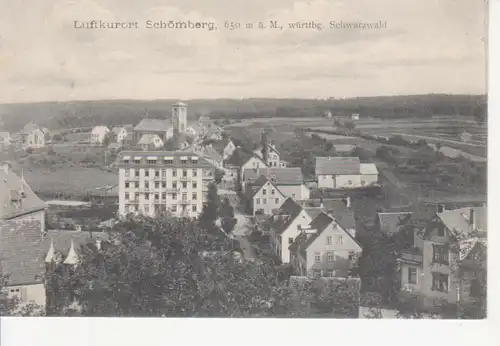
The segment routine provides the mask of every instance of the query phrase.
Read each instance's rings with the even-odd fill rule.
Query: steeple
[[[49,249],[45,258],[45,262],[47,263],[51,263],[54,259],[55,252],[54,247],[53,240],[51,239],[50,245]]]
[[[67,256],[63,263],[65,264],[76,265],[78,262],[78,257],[74,248],[74,243],[72,238],[71,243],[71,245]]]

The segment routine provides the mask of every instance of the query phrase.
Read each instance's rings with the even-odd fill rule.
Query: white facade
[[[278,188],[268,181],[253,195],[253,215],[260,214],[267,215],[271,215],[280,208],[285,201],[286,200],[286,196],[282,194]]]
[[[176,216],[196,217],[201,213],[209,182],[214,180],[214,167],[205,160],[193,154],[175,152],[175,154],[158,152],[145,154],[138,153],[123,153],[122,157],[126,163],[119,165],[119,214],[123,216],[129,213],[140,213],[153,217],[163,212],[168,212]],[[142,158],[141,163],[133,163]],[[169,162],[164,164],[161,162]]]
[[[27,133],[21,135],[21,140],[22,146],[26,149],[30,148],[32,149],[36,149],[45,147],[45,135],[41,129],[37,128],[32,130]]]
[[[223,159],[225,160],[229,158],[234,152],[236,149],[236,147],[232,141],[233,140],[229,140],[223,150]]]
[[[244,173],[245,169],[254,169],[263,168],[267,167],[267,166],[261,158],[254,156],[253,156],[247,160],[241,167],[240,174],[242,181],[244,181]]]
[[[267,165],[270,167],[286,167],[286,164],[281,162],[280,158],[280,154],[279,152],[273,144],[268,144],[268,152]],[[254,153],[254,154],[263,159],[262,146],[260,146],[252,152]]]
[[[273,233],[271,237],[272,241],[271,245],[275,254],[276,255],[281,257],[282,263],[290,263],[290,254],[289,247],[300,233],[301,229],[307,228],[312,220],[309,214],[303,209],[300,213],[280,235],[274,234]]]
[[[289,197],[296,201],[300,201],[309,200],[310,196],[310,192],[309,188],[306,187],[305,184],[289,185],[283,185],[277,184],[277,186],[283,194],[287,197]]]
[[[123,127],[119,129],[119,130],[116,134],[116,142],[120,143],[124,141],[126,138],[128,134],[127,130]]]
[[[43,308],[46,306],[46,294],[45,285],[42,283],[38,283],[34,284],[24,285],[11,286],[7,286],[2,289],[6,292],[9,299],[17,298],[19,302],[19,307],[21,308],[25,305],[33,303]]]
[[[110,131],[106,126],[97,126],[92,129],[92,131],[90,137],[90,143],[93,144],[103,144],[104,140],[106,136]]]
[[[187,118],[187,106],[185,103],[179,102],[172,105],[172,114],[173,132],[176,133],[184,133],[186,132],[188,127]]]

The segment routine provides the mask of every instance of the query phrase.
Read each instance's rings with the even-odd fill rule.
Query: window
[[[266,195],[266,191],[267,192],[265,188],[262,190],[262,194],[265,195]]]
[[[162,200],[166,200],[166,194],[164,191],[162,194]]]
[[[173,212],[177,212],[177,205],[172,205],[171,208],[172,213]]]
[[[182,200],[185,201],[187,200],[187,195],[188,194],[184,193],[182,195]]]
[[[275,189],[272,189],[271,192],[272,195],[276,194],[275,193]]]
[[[159,188],[160,187],[160,183],[159,182],[155,182],[155,188]]]
[[[160,177],[160,170],[155,170],[155,177]]]
[[[440,222],[437,229],[438,236],[443,237],[445,232],[444,231],[444,225]]]
[[[417,268],[411,267],[409,267],[408,270],[408,283],[413,284],[417,284]]]
[[[130,196],[129,197],[129,193],[125,193],[125,200],[129,200]]]
[[[167,185],[165,181],[163,182],[162,182],[161,186],[162,184],[162,188],[166,188]]]
[[[139,159],[135,159],[134,162],[136,164],[141,164],[141,160]]]
[[[187,182],[182,182],[182,188],[187,188]]]
[[[333,243],[332,236],[327,236],[326,239],[326,244],[328,245],[332,245]]]
[[[129,188],[130,186],[129,182],[125,182],[125,188]]]
[[[134,199],[137,201],[138,199],[139,201],[139,193],[135,193]]]
[[[149,189],[149,182],[147,181],[144,182],[144,187],[147,189]]]
[[[145,196],[145,200],[149,200],[149,193],[146,193]]]
[[[166,177],[166,170],[164,169],[162,169],[161,174],[162,177]]]
[[[443,292],[448,292],[448,275],[440,273],[433,272],[432,275],[432,290]]]
[[[192,183],[192,188],[195,189],[197,188],[197,183],[195,182]]]
[[[195,169],[193,169],[192,174],[193,177],[197,177],[197,170]]]
[[[315,262],[318,263],[321,261],[321,254],[319,252],[315,252],[314,255]]]
[[[192,210],[193,212],[197,212],[197,205],[192,205]]]
[[[280,199],[278,198],[275,199],[275,204],[279,204],[280,203]]]
[[[329,251],[327,258],[328,258],[328,262],[334,262],[334,253],[330,252]]]
[[[156,159],[150,160],[149,158],[147,161],[148,164],[156,164],[157,160],[156,162]]]
[[[256,200],[256,204],[260,204],[260,200],[258,197]]]
[[[140,174],[139,170],[136,170],[135,173],[135,177],[137,177],[137,179],[140,175]]]
[[[177,194],[175,193],[173,194],[172,195],[172,200],[177,200]]]
[[[171,159],[165,159],[164,162],[165,160],[165,164],[172,164],[175,162]]]
[[[449,262],[449,255],[447,247],[444,245],[433,245],[433,262],[438,263],[444,264],[448,264]]]
[[[144,209],[145,213],[149,213],[149,205],[144,205]]]
[[[293,237],[289,237],[288,240],[288,244],[292,244],[294,242],[294,238]]]
[[[181,160],[181,164],[187,164],[187,160],[183,159]]]
[[[177,176],[177,171],[175,170],[172,171],[172,176],[175,177]]]
[[[197,200],[197,193],[192,193],[192,200]]]
[[[337,236],[336,239],[336,244],[343,244],[343,236]]]
[[[135,188],[139,188],[139,182],[135,182]]]
[[[145,170],[144,173],[145,177],[149,177],[149,170]]]
[[[172,187],[173,189],[177,189],[177,182],[172,182]]]
[[[183,177],[187,177],[187,170],[184,170],[182,171]]]
[[[155,193],[155,200],[159,200],[160,196],[159,193]]]

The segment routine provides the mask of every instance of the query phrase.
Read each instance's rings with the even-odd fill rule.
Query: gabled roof
[[[192,144],[194,141],[193,137],[185,133],[180,133],[178,134],[174,134],[171,138],[166,141],[165,145],[170,149],[176,150],[181,149],[183,143]]]
[[[248,197],[253,198],[256,193],[269,181],[263,176],[260,176],[253,182],[249,184],[248,185],[246,189],[246,190]]]
[[[22,133],[26,134],[34,130],[39,129],[40,129],[38,125],[33,121],[24,126],[21,132]]]
[[[119,134],[121,130],[126,129],[123,127],[114,127],[111,129],[111,133],[112,132],[115,134]]]
[[[300,167],[282,168],[273,168],[263,167],[265,168],[251,169],[246,169],[244,173],[245,181],[250,181],[261,175],[263,175],[278,185],[300,185],[304,183],[303,178],[302,172]]]
[[[53,230],[49,230],[44,241],[44,259],[48,262],[56,258],[52,257],[57,253],[61,253],[64,261],[74,262],[75,257],[83,246],[95,242],[107,239],[107,234],[103,232],[70,231]]]
[[[473,208],[463,208],[452,210],[446,211],[441,213],[437,213],[437,216],[443,223],[453,234],[460,235],[465,235],[473,233],[477,230],[477,231],[481,231],[486,232],[487,228],[487,218],[486,207],[475,207]],[[475,223],[476,229],[473,228],[470,222],[471,210],[474,210],[475,216]]]
[[[244,161],[241,166],[245,165],[247,163],[252,159],[256,159],[260,161],[264,166],[268,166],[267,165],[263,160],[263,159],[254,154],[250,156],[245,160]]]
[[[0,165],[0,220],[13,218],[24,214],[41,210],[46,208],[47,206],[32,190],[26,182],[13,172],[10,167],[7,171]],[[24,198],[21,193],[21,192],[24,192]]]
[[[171,126],[171,121],[166,119],[151,119],[145,118],[147,119],[143,119],[134,127],[133,131],[151,132],[155,133],[162,132],[166,132]]]
[[[161,138],[156,134],[143,134],[140,139],[138,143],[139,144],[154,144],[155,139],[157,138],[161,140]]]
[[[274,214],[271,222],[270,227],[275,230],[276,233],[280,235],[287,230],[290,225],[297,217],[301,212],[303,210],[301,206],[295,202],[292,198],[288,198],[282,205],[279,209],[275,216]]]
[[[316,175],[326,175],[349,174],[360,174],[360,162],[359,158],[355,157],[316,157],[316,161],[315,170]]]
[[[394,234],[398,232],[400,228],[410,223],[412,219],[413,213],[411,212],[381,212],[377,214],[379,222],[380,227],[380,231],[389,234]]]
[[[0,268],[2,275],[8,275],[8,285],[21,285],[39,283],[43,283],[45,269],[43,239],[40,222],[36,221],[27,221],[23,222],[10,220],[11,221],[0,221]]]
[[[353,209],[348,208],[343,200],[337,199],[327,199],[322,201],[311,201],[306,209],[309,215],[314,218],[321,213],[325,213],[335,218],[341,227],[346,230],[355,229],[355,222],[354,213]]]
[[[200,153],[214,160],[218,161],[222,161],[223,159],[221,154],[212,147],[210,146],[205,146],[201,149]]]
[[[360,166],[360,172],[361,174],[370,175],[376,175],[379,173],[375,163],[361,163]]]

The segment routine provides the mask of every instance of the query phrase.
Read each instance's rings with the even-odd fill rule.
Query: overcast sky
[[[142,99],[171,98],[189,99],[195,98],[296,97],[313,98],[434,93],[485,93],[485,34],[486,6],[482,0],[302,0],[93,0],[26,0],[22,1],[0,0],[0,102],[22,102],[59,100],[125,98]],[[222,28],[224,21],[252,22],[267,21],[278,20],[284,25],[292,21],[316,20],[327,26],[330,21],[387,22],[387,29],[325,29],[320,32],[316,30],[241,30],[228,31]],[[139,27],[147,20],[185,20],[217,22],[220,31],[196,30],[155,30],[143,28],[132,30],[76,30],[73,20],[87,21],[92,19],[110,21],[139,21]]]

